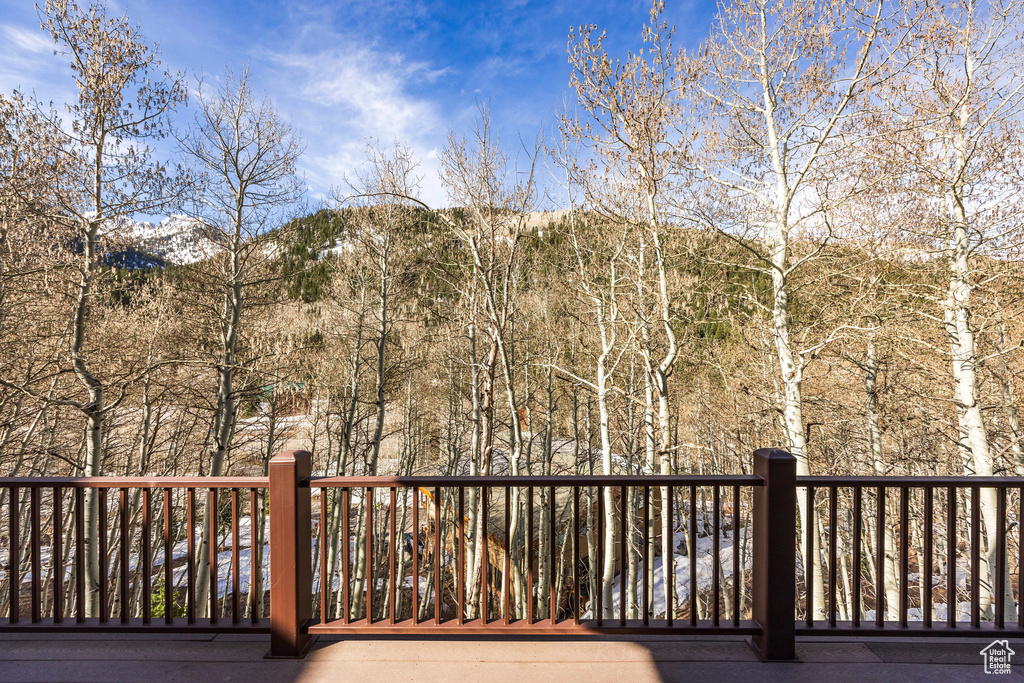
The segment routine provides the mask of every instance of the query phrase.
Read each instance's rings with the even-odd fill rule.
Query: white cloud
[[[53,102],[59,109],[61,104],[70,100],[74,95],[73,83],[68,76],[65,57],[53,54],[56,47],[48,35],[36,27],[22,27],[6,24],[0,26],[0,93],[8,94],[16,88],[28,93],[35,93],[42,102]]]
[[[335,125],[341,124],[355,128],[365,135],[382,139],[408,139],[439,130],[441,118],[435,105],[429,101],[412,95],[409,91],[418,79],[427,80],[436,78],[438,72],[429,70],[424,64],[407,63],[399,55],[385,55],[365,48],[352,52],[331,51],[314,55],[294,54],[272,56],[273,60],[288,70],[301,74],[300,88],[303,99],[322,108],[329,109],[336,115]]]
[[[0,29],[11,46],[22,52],[28,52],[38,54],[52,53],[55,47],[53,41],[39,29],[30,30],[25,28],[8,25],[3,25]]]
[[[397,142],[409,145],[420,162],[421,187],[424,200],[433,205],[443,205],[445,200],[437,175],[437,155],[448,128],[438,103],[414,93],[419,85],[432,82],[444,75],[445,70],[432,69],[425,63],[408,61],[400,54],[379,52],[367,47],[347,50],[335,49],[313,54],[297,53],[272,53],[265,57],[281,71],[272,89],[285,105],[296,124],[317,145],[308,147],[304,160],[311,183],[322,195],[330,186],[338,186],[362,164],[367,140],[376,140],[385,146]]]
[[[325,199],[327,195],[326,188],[335,187],[342,196],[348,191],[343,178],[353,179],[355,171],[366,164],[365,151],[365,141],[354,140],[349,142],[341,141],[337,148],[320,153],[315,150],[308,150],[303,160],[311,181],[311,197],[315,199]],[[446,196],[437,173],[438,157],[439,151],[435,148],[430,148],[419,145],[409,145],[419,165],[413,174],[420,179],[418,197],[431,206],[441,207],[446,205]]]

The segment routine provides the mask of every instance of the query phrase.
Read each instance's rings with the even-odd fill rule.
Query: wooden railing
[[[296,450],[273,458],[267,478],[0,478],[1,565],[0,630],[270,631],[271,656],[300,657],[313,634],[656,634],[749,636],[764,660],[792,660],[798,636],[1024,635],[1024,618],[1016,607],[1022,593],[1020,510],[1024,478],[796,477],[794,458],[781,450],[757,450],[751,476],[311,477],[310,454]]]
[[[622,633],[679,630],[694,634],[727,631],[746,636],[759,630],[741,616],[748,597],[741,580],[740,553],[733,552],[723,565],[722,535],[738,529],[738,514],[752,489],[764,485],[758,476],[589,476],[503,477],[423,477],[323,478],[307,480],[320,503],[320,519],[329,519],[331,510],[340,504],[343,518],[354,519],[353,507],[366,516],[359,550],[363,565],[342,553],[337,567],[329,567],[321,549],[315,581],[320,597],[313,633],[373,632],[383,626],[408,632],[455,627],[463,632],[498,633],[503,629],[566,633],[583,628]],[[661,551],[661,528],[650,519],[663,511],[672,518],[680,496],[689,510],[691,528],[696,527],[702,495],[708,499],[706,532],[714,540],[709,550],[710,595],[706,618],[698,619],[697,592],[691,590],[681,604],[671,582],[655,597],[650,573],[638,571],[639,584],[631,601],[625,559],[635,546],[637,559],[648,567],[652,547]],[[404,544],[414,578],[425,569],[432,579],[421,591],[417,581],[411,583],[407,600],[397,599],[406,579],[396,570]],[[592,565],[594,577],[603,577],[607,563],[613,564],[615,602],[608,604],[605,590],[590,591],[585,587]],[[470,566],[475,513],[487,521],[478,567]],[[372,580],[361,580],[362,608],[354,615],[351,577],[359,570]],[[689,558],[697,556],[697,533],[684,534]],[[319,549],[331,543],[328,524],[319,524]],[[675,542],[673,538],[666,574],[676,576]],[[344,548],[350,541],[345,519],[337,542]],[[594,553],[587,553],[588,527],[593,528]],[[689,581],[696,584],[697,563],[689,562]],[[329,588],[340,574],[341,594]],[[430,605],[426,619],[413,606]],[[478,501],[475,511],[467,508],[467,497]],[[606,535],[608,520],[613,520],[613,533]],[[688,613],[682,620],[674,616],[681,609]],[[381,547],[385,553],[378,560],[373,553]],[[471,587],[467,575],[479,576]],[[610,493],[612,516],[606,514],[609,497]],[[423,554],[408,551],[424,545]],[[481,596],[471,605],[469,594]]]
[[[797,635],[965,636],[974,633],[989,636],[996,630],[1024,634],[1024,610],[1017,609],[1024,589],[1021,555],[1024,539],[1020,504],[1024,496],[1024,478],[998,477],[797,477],[798,488],[821,531],[804,536],[803,556],[820,559],[823,601],[818,604],[806,586],[815,584],[814,574],[802,582],[804,601],[802,625],[797,628]],[[867,581],[863,567],[874,565],[873,581]],[[869,600],[872,614],[868,614],[864,604]],[[943,571],[936,582],[935,569]]]
[[[272,567],[312,567],[280,600],[271,594],[272,634],[281,657],[301,654],[311,634],[488,634],[581,635],[614,633],[752,636],[765,659],[793,659],[795,554],[770,552],[767,543],[794,548],[795,470],[793,457],[780,451],[763,450],[755,458],[755,474],[735,476],[310,477],[307,454],[289,454],[271,463],[271,510],[275,510],[278,487],[303,491],[287,497],[299,514],[279,522],[271,515]],[[648,567],[660,551],[663,565],[653,575],[641,570],[636,591],[630,591],[629,557]],[[316,521],[316,544],[305,542],[306,516]],[[681,542],[688,558],[681,578],[676,550]],[[741,543],[750,543],[751,553],[735,552]],[[680,577],[687,594],[676,595]]]
[[[262,552],[252,550],[260,542],[267,477],[85,477],[81,478],[0,478],[0,514],[5,534],[0,539],[0,551],[6,554],[0,588],[0,629],[78,630],[247,631],[269,630],[262,599],[266,573]]]

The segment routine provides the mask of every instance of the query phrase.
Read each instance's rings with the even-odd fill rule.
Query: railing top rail
[[[753,475],[565,475],[535,476],[388,476],[310,477],[303,482],[311,488],[384,487],[452,487],[459,488],[484,487],[609,486],[761,486],[765,483],[761,476]]]
[[[1013,488],[1024,487],[1024,477],[1011,477],[991,476],[987,477],[965,476],[797,476],[797,486],[834,487],[898,487],[941,488],[953,486],[963,488],[979,487],[988,488]]]
[[[558,486],[762,486],[764,480],[756,475],[556,475],[532,476],[376,476],[310,477],[302,483],[315,488],[340,487],[441,486],[451,487]],[[269,477],[223,477],[185,476],[101,477],[0,477],[0,487],[45,488],[268,488]],[[834,487],[917,487],[936,488],[954,486],[958,487],[1015,488],[1024,487],[1024,477],[920,476],[797,476],[797,486]]]
[[[14,487],[23,488],[144,488],[152,489],[167,488],[221,489],[226,488],[267,488],[270,480],[266,477],[206,477],[198,476],[186,477],[182,476],[160,477],[101,477],[0,477],[0,488]]]

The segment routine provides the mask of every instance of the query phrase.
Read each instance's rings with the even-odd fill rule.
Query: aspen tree
[[[43,114],[57,164],[51,171],[63,169],[72,174],[57,181],[44,216],[50,224],[62,225],[71,237],[62,244],[66,248],[78,245],[77,282],[68,315],[67,361],[52,372],[74,376],[77,386],[67,387],[62,396],[42,395],[31,382],[18,384],[5,379],[1,383],[49,404],[73,409],[85,422],[84,451],[80,472],[92,477],[105,473],[105,421],[126,398],[131,387],[147,372],[107,373],[97,353],[96,312],[104,262],[102,241],[116,241],[118,227],[137,213],[152,214],[176,203],[181,187],[178,177],[157,159],[148,142],[162,138],[168,133],[167,115],[187,99],[181,76],[161,71],[157,50],[146,42],[127,16],[111,16],[103,3],[81,8],[64,0],[49,0],[39,11],[41,25],[62,54],[68,57],[76,92],[74,101],[67,105],[67,123],[50,111]],[[98,550],[98,496],[95,488],[86,491],[85,532],[87,614],[98,614],[99,583],[102,572]],[[46,112],[37,102],[36,112]]]
[[[199,110],[192,127],[177,136],[180,147],[195,168],[198,181],[194,186],[194,216],[208,228],[216,246],[212,256],[191,269],[197,283],[220,300],[209,307],[218,348],[213,363],[217,376],[217,395],[211,427],[213,445],[207,472],[211,476],[222,476],[235,429],[239,390],[235,383],[240,364],[239,352],[244,334],[244,314],[253,304],[254,290],[272,278],[265,270],[271,255],[269,229],[283,222],[286,210],[301,198],[302,185],[295,166],[304,148],[300,137],[275,109],[268,98],[257,99],[253,93],[246,68],[237,74],[228,73],[217,87],[201,82],[195,92]],[[215,511],[207,508],[204,513],[202,545],[198,551],[197,604],[208,610],[210,525]]]
[[[706,222],[752,251],[757,263],[754,267],[771,278],[771,331],[782,386],[781,411],[788,449],[797,458],[797,473],[805,476],[810,470],[802,395],[806,358],[813,349],[803,348],[793,334],[791,277],[819,253],[830,237],[827,223],[822,230],[820,216],[826,208],[815,188],[835,166],[827,162],[844,148],[836,143],[846,121],[858,114],[858,100],[882,71],[872,54],[885,24],[882,1],[738,0],[720,4],[711,35],[692,55],[681,54],[678,67],[679,87],[690,94],[693,132],[697,135],[692,161],[701,189],[717,203],[717,218]],[[819,247],[794,260],[792,241],[818,229]],[[811,532],[805,496],[799,496],[802,548]],[[820,571],[816,571],[813,597],[819,614],[824,607],[824,593]]]
[[[621,61],[610,58],[603,45],[604,35],[594,38],[595,26],[584,26],[569,34],[569,60],[573,70],[570,81],[588,118],[581,120],[566,119],[564,124],[572,136],[590,144],[603,163],[603,174],[586,188],[589,206],[618,222],[629,222],[644,227],[636,232],[638,307],[639,312],[637,345],[645,366],[644,388],[648,406],[644,407],[646,471],[655,471],[655,452],[659,455],[661,474],[671,474],[670,404],[669,381],[679,354],[664,248],[666,194],[670,194],[681,164],[678,158],[681,148],[673,143],[673,130],[680,117],[679,102],[673,95],[673,32],[661,17],[665,3],[657,1],[652,4],[649,24],[644,27],[641,50]],[[670,556],[673,552],[673,521],[663,512],[661,529],[664,585],[672,585]],[[648,556],[654,557],[654,508],[651,506]],[[647,282],[645,255],[648,249],[653,257],[654,282]],[[664,510],[669,487],[661,487],[660,494]],[[653,564],[645,568],[648,582],[653,582]],[[657,401],[657,442],[654,427],[654,397]]]
[[[1024,239],[1021,221],[1018,172],[1024,150],[1021,117],[1024,112],[1024,4],[965,0],[953,3],[911,5],[908,24],[914,27],[913,38],[896,53],[903,63],[899,78],[880,94],[881,115],[890,122],[890,161],[895,195],[931,208],[923,222],[904,226],[908,237],[941,254],[947,267],[946,287],[934,297],[941,315],[936,317],[948,339],[957,417],[958,441],[965,474],[990,477],[994,470],[991,437],[983,415],[982,354],[977,343],[980,331],[976,315],[986,293],[986,279],[980,267],[985,258],[1006,259]],[[984,572],[995,572],[996,492],[984,487],[981,491],[981,515],[987,540]],[[1014,612],[1011,585],[996,587],[987,579],[981,581],[983,611],[990,616],[999,594],[1007,616]]]

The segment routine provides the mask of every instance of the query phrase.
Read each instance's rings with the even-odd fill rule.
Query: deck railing
[[[349,524],[362,510],[365,520],[357,553],[362,565],[342,552],[337,567],[328,566],[329,524],[320,524],[315,585],[320,597],[313,633],[374,632],[382,627],[409,632],[454,628],[462,632],[498,633],[506,630],[559,633],[598,628],[619,633],[677,630],[693,634],[723,631],[751,635],[758,629],[741,617],[747,596],[741,581],[740,553],[733,553],[723,566],[722,535],[734,535],[751,490],[764,484],[759,476],[348,477],[308,479],[324,521],[340,505],[342,519],[337,545],[350,546]],[[709,550],[711,577],[706,618],[698,619],[697,592],[691,591],[681,605],[671,583],[655,597],[650,573],[639,571],[636,591],[629,591],[626,559],[634,546],[639,566],[649,566],[652,546],[661,551],[661,528],[650,518],[662,510],[673,518],[680,498],[689,512],[689,529],[682,533],[690,558],[697,556],[698,533],[714,540]],[[425,571],[431,579],[422,588],[413,580],[405,600],[398,599],[406,580],[399,570],[405,545],[413,578]],[[607,591],[587,589],[591,566],[595,577],[603,577],[608,563],[613,564],[612,602],[608,602]],[[476,567],[471,557],[475,515],[487,521],[487,533],[479,535],[482,547]],[[354,613],[351,578],[359,571],[373,580],[361,580],[361,607]],[[667,575],[676,576],[676,540],[672,539]],[[697,564],[690,562],[690,583],[696,583]],[[706,496],[709,508],[697,518]],[[591,538],[596,552],[586,551]],[[611,520],[613,533],[605,534]],[[423,546],[423,553],[408,550]]]
[[[262,552],[252,552],[261,535],[263,508],[268,479],[259,477],[87,477],[79,478],[0,478],[0,512],[6,533],[0,540],[0,552],[4,552],[0,585],[0,629],[78,630],[245,631],[269,630],[262,599],[266,570]]]
[[[1017,609],[1024,590],[1020,551],[1024,543],[1020,504],[1024,494],[1024,477],[807,477],[796,478],[806,509],[810,510],[818,533],[804,534],[804,557],[818,556],[823,590],[820,603],[815,601],[814,574],[801,581],[804,603],[798,635],[966,636],[975,633],[988,636],[997,630],[1024,635],[1024,610]],[[874,566],[873,582],[867,581],[863,567]],[[1011,586],[1011,566],[1017,577]],[[936,582],[936,568],[942,572]]]
[[[660,634],[749,636],[765,660],[793,660],[798,636],[1023,635],[1021,555],[1024,533],[1019,524],[1024,478],[796,477],[794,458],[781,450],[756,451],[752,476],[311,477],[309,453],[288,451],[272,459],[268,478],[0,478],[0,626],[0,630],[270,631],[272,656],[300,656],[312,634]]]

